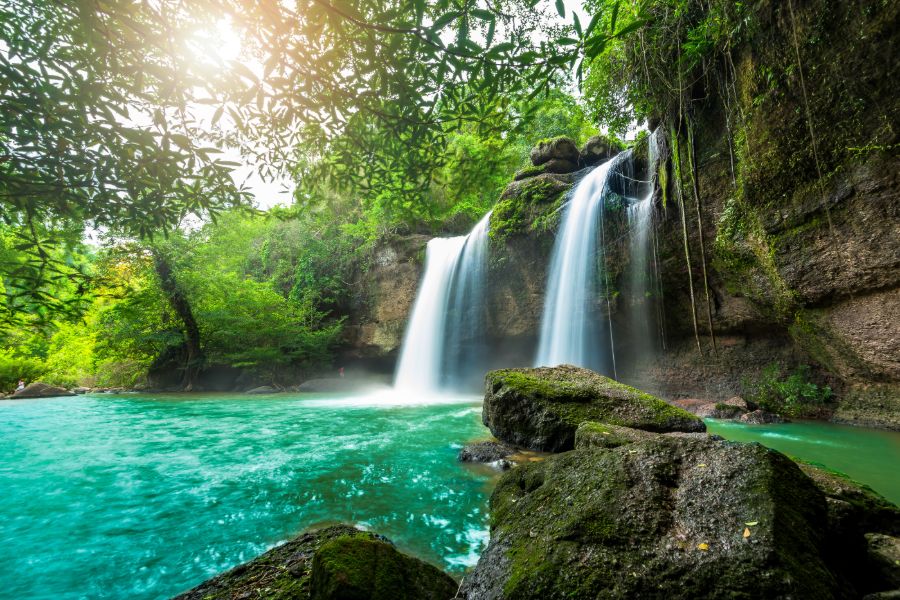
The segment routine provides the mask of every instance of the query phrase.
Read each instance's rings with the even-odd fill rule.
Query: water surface
[[[750,425],[728,421],[706,420],[708,431],[736,441],[757,442],[780,451],[790,456],[820,464],[845,474],[858,481],[866,484],[896,504],[900,504],[900,432],[869,429],[822,422],[799,422],[769,425]]]
[[[399,547],[457,573],[474,562],[487,538],[486,503],[491,483],[487,472],[464,467],[455,460],[460,443],[485,435],[477,399],[451,399],[441,404],[385,406],[385,398],[202,396],[105,396],[0,402],[0,582],[4,597],[38,599],[114,598],[145,599],[166,598],[286,540],[308,526],[327,521],[343,521],[365,525],[391,538]]]

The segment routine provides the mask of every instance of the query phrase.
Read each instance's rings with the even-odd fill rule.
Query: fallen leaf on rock
[[[706,468],[707,466],[707,464],[703,463],[697,464],[698,468]]]
[[[708,551],[709,549],[709,545],[706,543],[700,543],[699,545],[698,543],[697,549],[703,551]]]
[[[743,533],[743,537],[745,538],[749,538],[751,536],[751,532],[749,528],[745,528]]]
[[[748,526],[754,526],[758,525],[758,521],[752,521],[750,522],[746,522],[745,525]]]

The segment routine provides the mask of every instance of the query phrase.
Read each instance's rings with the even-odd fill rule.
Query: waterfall
[[[655,303],[658,307],[659,279],[657,271],[656,246],[653,237],[653,197],[657,177],[658,143],[656,131],[649,136],[647,170],[651,178],[646,183],[647,190],[641,198],[627,207],[627,216],[629,241],[628,289],[630,293],[630,329],[633,358],[639,359],[646,357],[656,349],[659,334],[653,323],[659,320],[652,309]]]
[[[483,332],[482,316],[490,212],[467,235],[449,238],[434,238],[427,243],[424,272],[404,338],[395,379],[395,388],[405,391],[433,393],[459,389],[469,378],[471,370],[477,366]]]
[[[609,191],[612,176],[617,173],[621,165],[629,161],[631,153],[625,152],[597,167],[582,179],[576,187],[562,217],[562,222],[553,248],[542,319],[536,366],[550,366],[568,364],[592,368],[599,371],[615,374],[612,331],[609,323],[600,323],[596,302],[599,283],[608,303],[603,222],[603,203]],[[598,258],[598,236],[600,240]]]

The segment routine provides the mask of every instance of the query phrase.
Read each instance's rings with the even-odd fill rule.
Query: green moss
[[[565,199],[565,193],[571,186],[551,176],[542,176],[513,182],[495,206],[490,221],[490,238],[494,244],[503,244],[509,237],[545,231],[558,222],[558,212]]]
[[[653,431],[667,431],[676,424],[697,423],[699,430],[703,429],[701,419],[656,397],[588,370],[574,367],[557,367],[551,368],[497,370],[488,373],[485,380],[495,392],[503,386],[517,395],[537,404],[542,404],[560,421],[574,428],[587,421],[595,421],[607,424]]]
[[[630,428],[589,421],[581,423],[575,433],[575,448],[613,448],[654,438],[655,434]]]
[[[514,179],[516,180],[520,180],[537,176],[544,173],[546,169],[546,163],[539,166],[530,165],[523,168],[516,172]]]

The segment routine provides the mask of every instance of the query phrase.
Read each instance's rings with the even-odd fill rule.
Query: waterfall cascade
[[[615,370],[612,331],[610,325],[598,318],[598,290],[602,289],[606,297],[605,258],[605,245],[603,225],[603,206],[605,197],[610,193],[610,183],[622,166],[630,161],[630,152],[624,152],[597,167],[583,178],[576,187],[562,217],[562,222],[553,249],[542,318],[536,366],[554,366],[560,364],[571,364],[613,374]]]
[[[395,378],[395,388],[404,391],[435,393],[460,390],[471,378],[471,372],[477,365],[482,348],[484,291],[490,212],[467,235],[450,238],[435,238],[429,241],[426,251],[425,269],[401,348],[401,353]]]
[[[657,134],[655,130],[650,136],[648,142],[648,159],[647,170],[650,176],[643,186],[646,190],[641,197],[627,207],[627,216],[629,236],[628,290],[630,297],[630,342],[633,358],[643,358],[655,351],[662,336],[653,323],[661,323],[660,315],[654,313],[653,307],[660,308],[659,298],[661,294],[656,247],[653,225],[654,214],[653,197],[656,185],[658,150]]]

